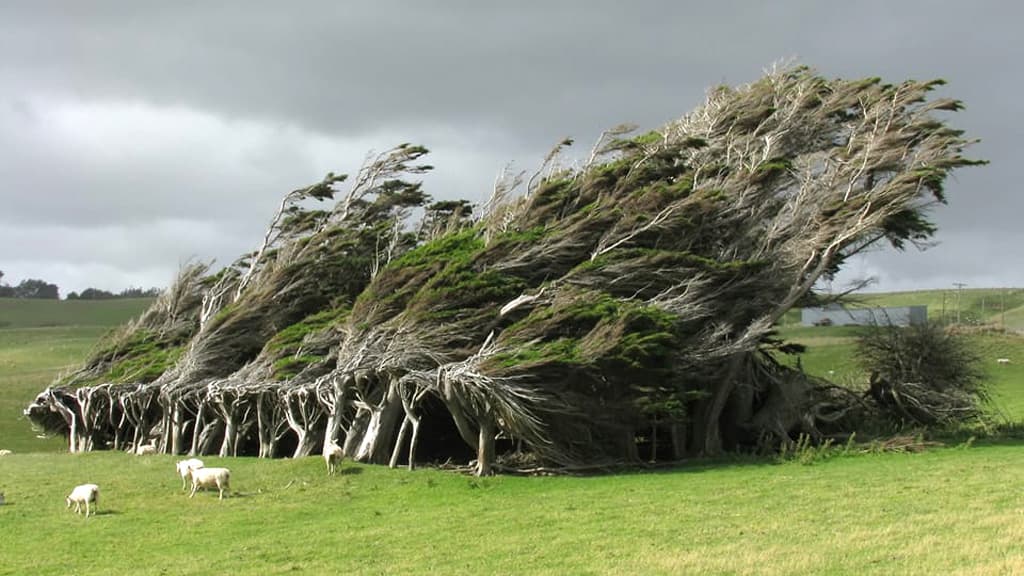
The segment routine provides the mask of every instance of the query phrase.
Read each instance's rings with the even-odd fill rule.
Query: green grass
[[[0,329],[70,326],[117,326],[138,315],[152,303],[153,299],[148,298],[100,300],[76,300],[66,301],[35,299],[22,299],[0,298]]]
[[[1018,486],[1024,471],[1024,447],[1010,442],[933,449],[921,454],[868,453],[835,457],[805,465],[746,459],[700,462],[660,471],[585,477],[498,477],[478,479],[431,469],[410,472],[344,462],[344,474],[327,478],[321,458],[267,460],[204,458],[208,464],[231,467],[233,496],[221,503],[211,491],[190,500],[183,493],[170,456],[137,457],[110,452],[71,455],[30,451],[63,447],[34,439],[25,421],[11,420],[14,409],[44,387],[61,368],[80,360],[109,325],[0,328],[0,445],[17,453],[0,458],[0,488],[9,503],[0,507],[0,574],[421,574],[947,574],[1009,574],[1024,568],[1024,500]],[[973,336],[991,372],[1000,409],[1016,420],[1024,419],[1024,339],[1006,334]],[[807,328],[789,325],[780,329],[783,336],[811,345],[801,361],[807,371],[859,378],[852,352],[854,327]],[[101,485],[100,515],[86,519],[65,509],[63,498],[74,486],[89,481]],[[1011,358],[1011,365],[995,365],[996,357]]]
[[[206,458],[208,464],[230,466],[234,495],[221,503],[211,491],[190,500],[181,492],[171,456],[139,457],[110,452],[79,455],[34,454],[7,456],[0,466],[0,485],[10,504],[0,508],[0,574],[322,574],[335,573],[386,574],[1003,574],[1023,565],[1024,503],[1018,488],[1024,465],[1020,445],[936,449],[922,454],[870,454],[835,458],[811,465],[742,461],[686,466],[658,472],[586,477],[499,477],[479,479],[428,469],[413,472],[345,463],[342,475],[327,478],[320,458],[271,460]],[[100,515],[85,519],[65,509],[63,498],[78,482],[101,485]]]
[[[84,359],[102,335],[140,313],[151,303],[152,299],[134,299],[99,301],[73,301],[0,299],[0,408],[0,448],[17,451],[61,450],[65,445],[62,439],[39,440],[21,413],[34,396],[51,384],[58,374],[75,366]]]

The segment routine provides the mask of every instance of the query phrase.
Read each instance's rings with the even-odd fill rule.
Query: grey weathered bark
[[[488,476],[493,474],[493,467],[495,459],[495,440],[497,429],[494,422],[490,418],[485,418],[480,422],[479,429],[479,435],[477,455],[477,466],[475,472],[477,476]]]
[[[317,400],[315,391],[306,386],[282,391],[280,395],[284,402],[285,408],[285,415],[291,429],[295,432],[298,442],[292,457],[304,457],[313,454],[320,446],[317,431],[325,415]]]

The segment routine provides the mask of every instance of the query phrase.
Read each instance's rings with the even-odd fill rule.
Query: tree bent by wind
[[[557,146],[533,176],[502,173],[487,204],[476,209],[465,201],[432,202],[412,177],[431,168],[420,163],[427,149],[406,144],[369,158],[352,182],[335,175],[286,195],[259,248],[217,273],[193,263],[151,309],[103,346],[85,365],[42,393],[25,412],[39,427],[69,436],[69,449],[124,448],[153,438],[165,453],[302,456],[335,442],[353,459],[393,465],[460,457],[482,475],[501,469],[592,467],[723,452],[760,437],[788,443],[791,434],[850,428],[865,404],[853,394],[782,366],[777,356],[790,348],[773,337],[772,327],[790,308],[812,299],[817,281],[835,274],[849,257],[884,241],[900,248],[928,240],[935,232],[928,209],[946,201],[942,185],[954,169],[981,163],[961,155],[971,142],[940,117],[962,104],[930,94],[941,82],[826,79],[807,67],[783,67],[746,86],[714,88],[699,108],[659,129],[638,136],[623,127],[605,132],[582,167],[560,167]],[[321,211],[307,207],[314,200],[335,202]],[[409,214],[420,207],[424,216],[412,226]]]

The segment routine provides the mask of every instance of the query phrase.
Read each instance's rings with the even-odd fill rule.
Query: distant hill
[[[961,290],[959,298],[960,322],[964,324],[988,324],[1003,326],[1012,331],[1024,332],[1024,288],[980,288]],[[900,306],[927,305],[929,320],[936,321],[956,322],[958,306],[957,301],[957,290],[951,287],[947,290],[929,290],[851,295],[850,301],[867,306]],[[800,321],[799,311],[791,311],[784,320],[783,324],[796,323]]]
[[[118,326],[139,315],[153,302],[154,298],[143,298],[100,300],[71,300],[23,299],[0,298],[0,329],[35,328],[69,326]]]

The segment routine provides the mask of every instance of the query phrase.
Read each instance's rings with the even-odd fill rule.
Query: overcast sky
[[[795,58],[832,77],[880,76],[887,80],[946,78],[943,95],[963,99],[968,108],[950,121],[982,141],[970,151],[991,165],[961,170],[949,185],[949,205],[936,210],[938,245],[925,252],[877,252],[852,262],[842,277],[876,276],[875,290],[946,288],[959,281],[974,287],[1024,286],[1024,207],[1014,171],[1024,160],[1021,5],[1014,1],[740,2],[479,1],[335,2],[53,2],[25,0],[0,3],[0,267],[8,284],[35,277],[59,284],[62,295],[91,286],[109,290],[169,285],[181,263],[193,258],[226,264],[257,245],[281,195],[333,172],[354,173],[367,152],[409,141],[429,147],[436,170],[425,182],[434,198],[485,198],[498,171],[510,161],[522,169],[534,168],[554,143],[569,135],[587,150],[602,130],[627,121],[653,129],[699,106],[708,86],[752,82],[774,61]]]

